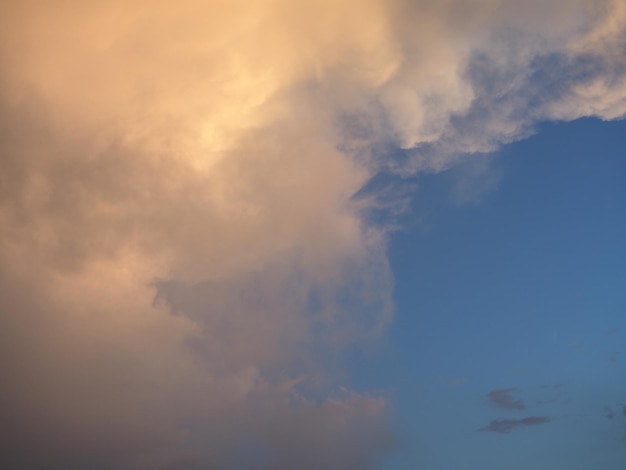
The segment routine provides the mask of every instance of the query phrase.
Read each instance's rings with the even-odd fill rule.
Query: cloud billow
[[[395,444],[384,398],[340,388],[347,374],[342,365],[342,351],[380,337],[392,316],[392,279],[385,253],[391,223],[368,217],[372,210],[402,211],[406,200],[356,196],[381,171],[405,175],[440,171],[529,134],[537,122],[593,116],[614,120],[626,114],[626,7],[619,1],[494,2],[490,0],[293,2],[280,0],[151,2],[4,2],[0,9],[0,333],[4,390],[0,403],[4,466],[107,469],[240,468],[256,457],[270,468],[372,468]]]

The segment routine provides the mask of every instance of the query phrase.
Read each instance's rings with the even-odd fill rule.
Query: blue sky
[[[409,229],[395,234],[390,245],[390,257],[395,278],[396,319],[391,332],[391,368],[380,375],[397,387],[396,417],[404,430],[404,447],[389,467],[395,469],[501,468],[520,469],[587,468],[621,469],[626,461],[626,361],[626,247],[625,123],[583,119],[571,123],[543,125],[532,138],[502,148],[490,165],[500,177],[498,187],[483,195],[481,201],[459,206],[452,196],[458,178],[445,173],[420,179],[412,209],[419,222]],[[508,434],[476,431],[496,419],[518,419],[538,415],[551,418],[548,424],[515,428]],[[525,403],[525,410],[500,408],[489,403],[486,396],[491,390],[515,388],[511,395]]]

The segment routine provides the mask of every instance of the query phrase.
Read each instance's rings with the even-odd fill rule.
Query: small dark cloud
[[[615,415],[613,411],[609,407],[605,407],[604,411],[605,411],[604,417],[610,420],[614,419]]]
[[[495,389],[490,392],[486,395],[488,400],[492,406],[499,408],[514,410],[525,410],[525,405],[522,399],[517,399],[512,395],[516,392],[516,388],[508,388],[506,389]]]
[[[619,328],[614,328],[607,330],[605,334],[607,335],[605,336],[613,336],[620,333],[621,331],[621,329]]]
[[[520,427],[539,425],[551,422],[550,418],[543,416],[533,416],[521,419],[502,419],[492,420],[488,426],[479,429],[476,431],[489,431],[501,433],[508,433],[514,429]]]
[[[614,363],[618,362],[619,358],[619,353],[615,352],[614,352],[610,354],[609,357],[610,362]]]

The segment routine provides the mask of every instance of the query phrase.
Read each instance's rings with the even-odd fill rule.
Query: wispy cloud
[[[478,431],[488,431],[500,433],[508,433],[517,428],[522,427],[534,426],[544,424],[551,422],[550,418],[543,416],[534,416],[521,419],[499,419],[491,421],[488,426],[478,429]]]
[[[525,410],[525,405],[522,399],[517,399],[514,395],[518,389],[512,388],[508,388],[506,389],[495,389],[489,392],[486,396],[490,404],[495,407],[513,410]]]

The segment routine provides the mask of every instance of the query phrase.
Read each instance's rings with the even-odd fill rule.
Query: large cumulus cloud
[[[236,1],[80,2],[4,1],[0,13],[0,336],[2,351],[4,459],[12,465],[63,468],[367,468],[394,445],[385,399],[343,389],[342,350],[381,335],[392,314],[391,277],[385,256],[387,228],[365,217],[380,201],[375,197],[354,197],[377,172],[388,171],[403,175],[440,170],[529,134],[538,121],[593,116],[615,120],[626,113],[626,9],[621,1],[556,0],[524,2],[488,0],[394,1]]]

